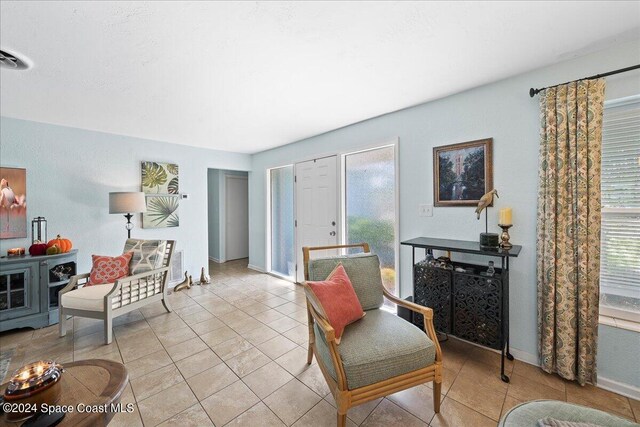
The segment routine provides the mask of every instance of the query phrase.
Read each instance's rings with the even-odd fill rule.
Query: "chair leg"
[[[344,414],[337,413],[337,427],[345,427],[346,425],[346,420],[347,416],[346,413]]]
[[[309,307],[307,307],[308,327],[309,336],[307,362],[308,366],[312,363],[313,355],[313,345],[315,342],[315,333],[313,325],[314,325],[314,320],[311,314]]]
[[[435,414],[440,412],[441,392],[441,387],[442,383],[440,382],[434,382],[433,385],[433,398],[434,400],[433,404]]]
[[[109,345],[112,341],[112,320],[111,316],[107,316],[104,321],[104,324],[105,344]]]
[[[313,352],[312,343],[309,343],[308,347],[307,364],[307,365],[311,365],[313,358]]]
[[[64,313],[63,308],[61,305],[59,308],[59,336],[63,338],[66,334],[66,317]]]
[[[164,296],[163,300],[162,298],[162,303],[167,312],[169,312],[169,314],[172,310],[169,302],[166,296]]]

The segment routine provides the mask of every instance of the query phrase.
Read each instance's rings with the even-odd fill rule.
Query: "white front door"
[[[247,258],[249,254],[248,237],[248,182],[247,177],[239,176],[225,175],[225,250],[224,257],[225,261],[237,259]]]
[[[295,164],[296,211],[297,235],[296,241],[297,277],[298,282],[304,281],[304,267],[302,253],[302,246],[329,246],[338,244],[338,197],[337,174],[337,156],[322,158]],[[316,256],[329,256],[329,251],[312,253]],[[338,251],[331,251],[332,255]]]

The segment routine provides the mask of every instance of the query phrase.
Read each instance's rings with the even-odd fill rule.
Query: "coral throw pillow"
[[[342,264],[338,264],[326,280],[313,282],[313,281],[306,282],[322,308],[327,319],[335,331],[336,339],[336,343],[339,344],[345,327],[350,324],[362,318],[365,314],[354,290],[351,282]]]
[[[112,283],[121,278],[129,275],[129,263],[134,252],[128,252],[126,253],[115,257],[92,255],[92,268],[87,286]]]

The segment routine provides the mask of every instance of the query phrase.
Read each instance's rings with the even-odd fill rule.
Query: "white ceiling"
[[[640,2],[206,2],[57,2],[16,2],[3,0],[0,4],[1,48],[26,56],[34,66],[26,72],[1,69],[0,113],[5,116],[194,146],[250,153],[289,143],[362,120],[441,97],[596,50],[631,38],[640,39]]]

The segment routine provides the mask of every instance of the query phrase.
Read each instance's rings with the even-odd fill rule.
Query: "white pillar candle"
[[[512,225],[512,209],[509,207],[504,208],[500,209],[499,214],[499,224],[502,225]]]

